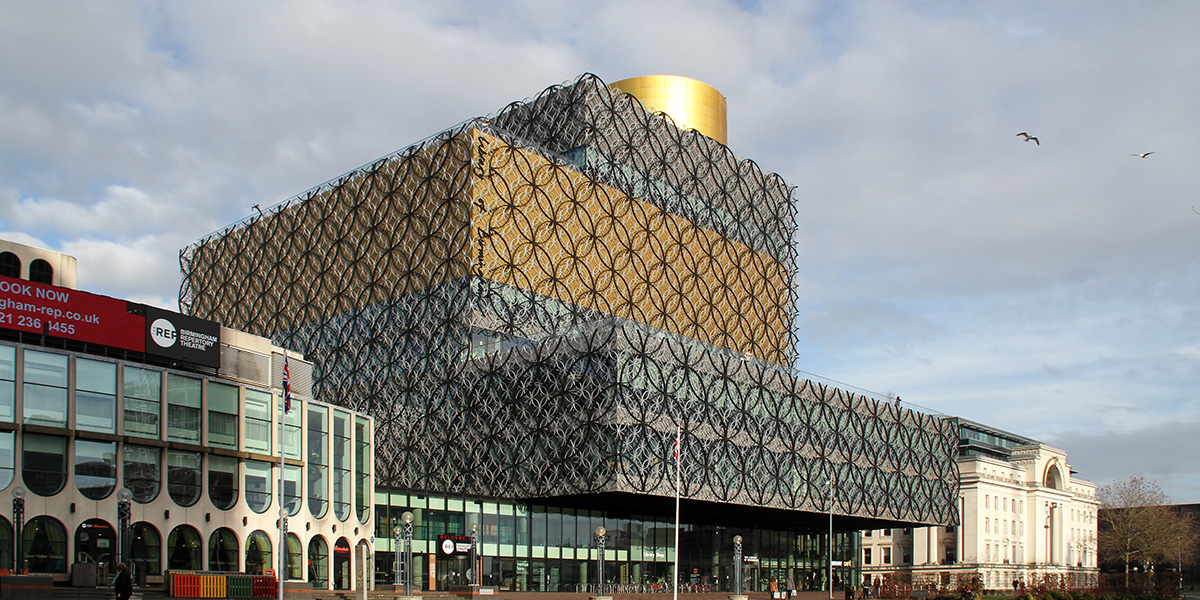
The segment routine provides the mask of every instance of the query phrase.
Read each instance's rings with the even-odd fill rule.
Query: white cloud
[[[802,369],[1034,437],[1064,436],[1070,428],[1129,436],[1173,422],[1196,422],[1195,382],[1200,371],[1200,309],[1193,300],[1200,283],[1195,164],[1200,157],[1200,126],[1192,104],[1200,94],[1200,46],[1193,40],[1200,4],[895,3],[855,5],[777,0],[572,3],[531,0],[509,2],[253,2],[75,4],[16,3],[0,23],[0,230],[78,255],[82,288],[175,306],[178,248],[203,235],[289,197],[470,117],[486,114],[586,71],[612,79],[672,72],[704,80],[728,95],[731,148],[798,186]],[[1014,134],[1027,129],[1042,145],[1021,142]],[[1144,434],[1136,442],[1155,449],[1156,437]],[[1145,161],[1128,154],[1154,150]]]

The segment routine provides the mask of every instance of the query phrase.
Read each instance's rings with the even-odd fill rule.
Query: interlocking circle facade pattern
[[[395,488],[515,499],[616,492],[668,496],[674,493],[672,447],[677,426],[684,432],[683,494],[691,499],[933,524],[954,522],[956,431],[951,423],[798,377],[795,367],[796,204],[791,186],[712,140],[679,128],[589,74],[485,118],[469,121],[276,206],[264,214],[205,237],[182,251],[182,309],[299,349],[314,363],[316,398],[370,412],[377,419],[377,480]],[[836,482],[832,508],[826,503],[826,481]]]

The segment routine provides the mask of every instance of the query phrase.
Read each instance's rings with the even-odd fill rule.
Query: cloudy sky
[[[0,237],[66,252],[79,257],[79,288],[176,309],[179,248],[250,213],[252,204],[269,206],[448,127],[589,71],[608,81],[649,74],[684,74],[712,84],[728,97],[731,148],[794,183],[800,209],[802,370],[880,394],[899,394],[907,403],[1014,431],[1066,449],[1078,476],[1101,483],[1139,473],[1159,482],[1176,503],[1200,500],[1200,208],[1200,45],[1196,41],[1200,2],[841,2],[750,0],[608,1],[180,1],[164,2],[6,0],[0,24]],[[1039,137],[1040,146],[1015,136],[1022,130]]]

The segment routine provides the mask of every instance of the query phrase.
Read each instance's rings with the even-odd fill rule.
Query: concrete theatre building
[[[917,587],[935,586],[954,587],[967,577],[978,574],[987,590],[1011,590],[1014,581],[1023,586],[1047,582],[1075,589],[1094,587],[1098,583],[1097,535],[1099,503],[1095,484],[1075,477],[1064,451],[1028,438],[955,417],[960,433],[958,465],[961,481],[959,501],[962,518],[960,526],[886,529],[862,532],[862,559],[864,579],[871,582],[899,577]]]
[[[212,322],[75,289],[75,258],[10,242],[0,242],[0,490],[13,512],[0,515],[0,570],[52,575],[60,585],[70,581],[77,570],[97,566],[110,573],[118,560],[132,564],[139,579],[157,584],[165,570],[261,572],[278,569],[280,552],[286,553],[285,578],[310,589],[352,589],[371,556],[374,531],[373,422],[367,415],[311,399],[311,364],[294,354],[289,359],[293,397],[290,411],[282,415],[283,350],[266,339],[219,326]],[[286,541],[281,543],[279,521],[281,510],[287,517]],[[283,490],[279,490],[281,440],[283,453]]]
[[[676,559],[683,584],[732,590],[733,537],[743,535],[751,590],[774,576],[814,590],[856,581],[857,529],[953,524],[958,491],[954,459],[958,440],[955,424],[805,377],[796,372],[796,199],[793,186],[724,146],[725,98],[710,86],[687,78],[660,76],[607,84],[587,74],[487,117],[467,121],[199,240],[182,251],[181,310],[197,318],[218,319],[303,355],[313,363],[313,395],[319,401],[369,413],[378,426],[376,543],[378,569],[391,580],[392,528],[405,510],[416,514],[414,581],[425,590],[473,582],[514,590],[574,590],[596,579],[596,527],[607,528],[607,582],[626,586],[669,585]],[[676,433],[681,439],[681,539],[673,537]],[[472,564],[453,541],[475,535],[480,557]],[[623,91],[623,87],[668,112],[668,117]],[[829,547],[828,514],[837,530]]]

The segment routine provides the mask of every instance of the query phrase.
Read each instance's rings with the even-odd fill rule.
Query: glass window
[[[160,574],[160,552],[161,540],[159,532],[154,526],[144,522],[139,522],[132,525],[131,529],[130,552],[131,556],[130,562],[136,565],[136,572],[156,576]]]
[[[62,427],[67,427],[67,356],[29,350],[24,353],[24,371],[23,418],[25,423]]]
[[[21,278],[21,259],[14,253],[6,251],[0,253],[0,276],[15,278]]]
[[[245,492],[247,505],[256,513],[263,513],[271,506],[272,498],[273,464],[264,461],[246,460],[245,465]]]
[[[75,397],[76,429],[109,433],[116,433],[116,364],[80,358],[76,358],[76,392]]]
[[[872,564],[872,548],[864,548],[864,565],[868,565]]]
[[[368,419],[356,416],[356,430],[355,434],[356,444],[355,470],[356,490],[356,506],[359,522],[365,522],[369,519],[373,491],[370,480],[373,457],[370,446],[370,423]]]
[[[272,438],[271,413],[272,395],[258,390],[246,389],[244,402],[245,412],[245,451],[257,452],[270,454]]]
[[[238,442],[238,422],[239,388],[235,386],[209,381],[208,386],[208,441],[211,446],[236,449]]]
[[[15,432],[0,432],[0,489],[7,488],[14,478],[15,438]],[[6,563],[0,562],[0,567]]]
[[[82,495],[89,499],[98,500],[108,497],[115,489],[117,472],[116,459],[116,443],[77,439],[75,443],[75,485]]]
[[[29,270],[29,281],[37,283],[48,284],[53,285],[53,268],[49,262],[43,259],[35,259],[30,263]]]
[[[283,451],[286,458],[298,460],[303,460],[302,445],[302,417],[304,413],[303,403],[293,397],[291,409],[283,416],[284,428]]]
[[[290,516],[295,516],[300,512],[302,505],[301,488],[302,467],[293,465],[285,465],[284,478],[284,498],[285,506],[288,510]]]
[[[287,542],[286,547],[286,578],[292,580],[303,580],[302,564],[303,548],[301,541],[294,533],[288,533],[286,538]]]
[[[350,515],[350,503],[352,491],[351,476],[351,460],[350,415],[339,411],[333,411],[333,478],[332,482],[333,490],[334,511],[336,518],[340,521],[346,521]]]
[[[201,420],[201,380],[168,373],[167,380],[167,398],[168,406],[167,431],[169,440],[196,444],[200,444]]]
[[[14,347],[0,345],[0,420],[7,422],[13,422],[15,415],[15,392],[16,370],[15,358],[16,352]]]
[[[160,448],[124,444],[123,477],[124,485],[133,493],[133,500],[139,503],[148,503],[157,498],[161,487]]]
[[[130,366],[124,366],[123,396],[124,414],[123,431],[125,435],[158,439],[160,435],[161,397],[161,372]]]
[[[328,545],[324,538],[318,535],[310,539],[308,550],[308,579],[314,588],[319,589],[327,589],[328,585]]]
[[[66,481],[67,469],[66,465],[67,447],[67,437],[25,433],[23,439],[23,479],[27,488],[33,493],[43,496],[53,496],[63,489]]]
[[[180,525],[173,529],[168,536],[167,545],[167,562],[169,570],[187,570],[198,571],[203,568],[201,562],[202,556],[200,535],[196,529],[188,525]]]
[[[61,522],[51,516],[39,516],[31,519],[24,525],[22,532],[25,566],[31,573],[66,573],[66,531]]]
[[[209,571],[228,572],[238,572],[238,550],[239,546],[236,534],[228,528],[220,528],[213,532],[209,540]]]
[[[245,573],[252,575],[262,575],[264,568],[272,568],[274,564],[272,558],[272,549],[271,542],[267,534],[260,529],[251,533],[247,541],[245,567]]]
[[[328,486],[327,475],[328,469],[327,436],[327,410],[323,407],[310,405],[308,412],[308,500],[310,513],[317,518],[323,517],[328,510]]]
[[[217,509],[228,510],[236,504],[238,499],[239,480],[238,475],[238,458],[210,454],[207,456],[209,473],[208,477],[209,493],[210,500]]]
[[[201,496],[201,457],[200,453],[173,450],[169,450],[167,454],[167,486],[170,497],[179,505],[185,507],[194,505]]]
[[[13,551],[15,547],[14,542],[14,532],[13,527],[7,518],[0,517],[0,568],[11,569],[14,567],[13,562],[14,558]]]

